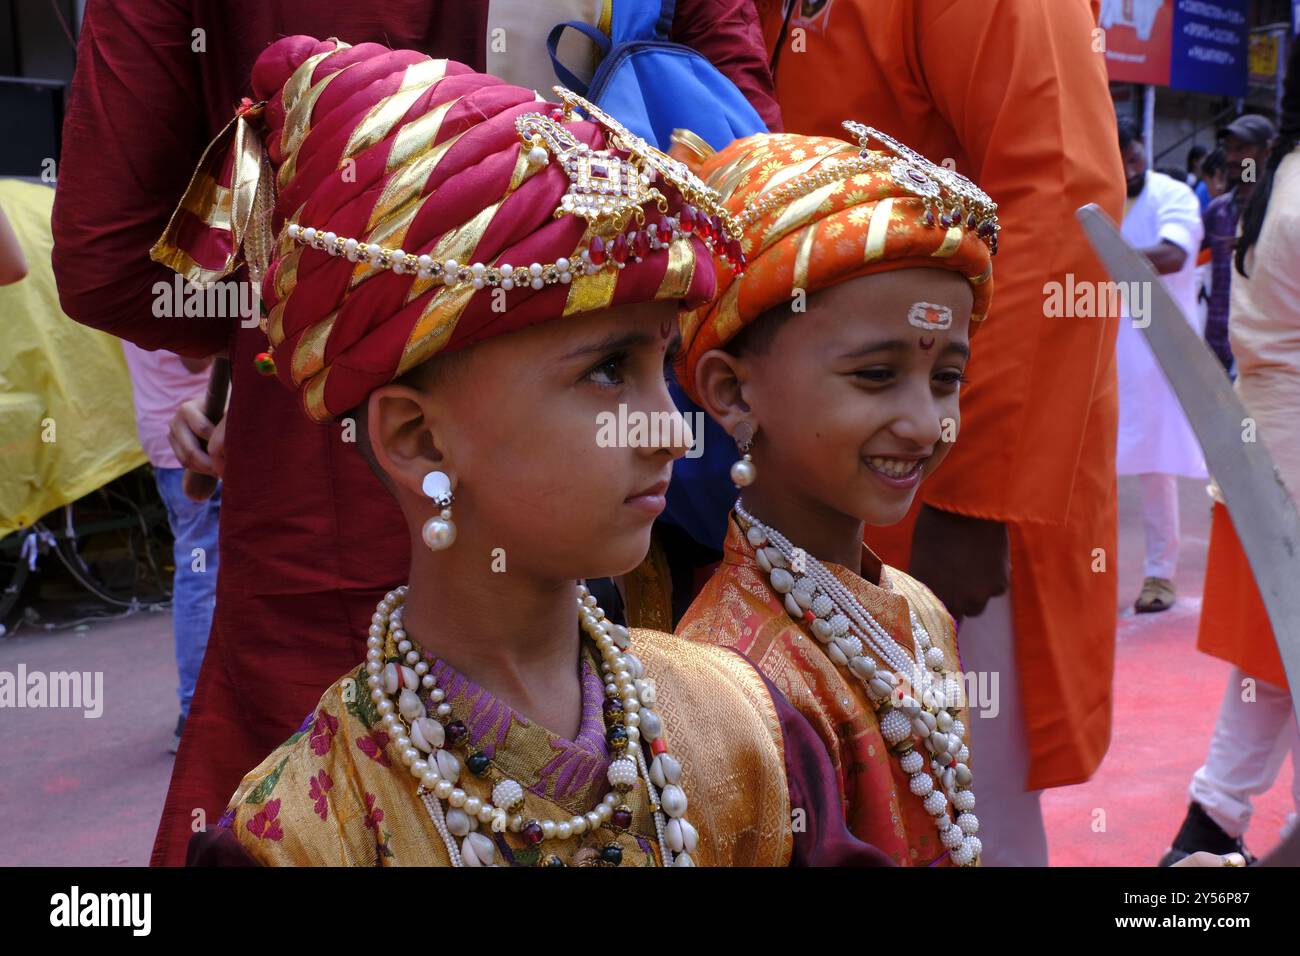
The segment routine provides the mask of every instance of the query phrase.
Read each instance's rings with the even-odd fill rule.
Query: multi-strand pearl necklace
[[[934,820],[942,845],[950,850],[955,865],[975,865],[982,850],[975,808],[964,723],[947,708],[958,698],[956,679],[944,674],[946,663],[942,649],[933,645],[926,629],[908,606],[914,647],[910,655],[821,562],[792,544],[781,533],[755,519],[738,500],[735,509],[759,563],[792,619],[806,627],[835,664],[862,682],[874,706],[881,733],[909,777],[909,788]],[[912,678],[920,700],[908,693],[899,676]],[[915,746],[918,737],[930,756],[928,762]],[[958,814],[954,822],[949,815],[949,801]],[[798,578],[791,568],[804,568]]]
[[[366,667],[371,697],[403,762],[419,783],[417,790],[455,866],[496,866],[497,852],[494,840],[478,830],[481,823],[495,832],[519,833],[530,847],[551,840],[562,841],[601,829],[626,830],[631,827],[633,812],[621,800],[644,779],[664,865],[692,866],[699,834],[686,819],[687,798],[681,786],[681,764],[668,753],[661,720],[656,711],[656,684],[644,677],[644,666],[631,652],[628,628],[609,622],[586,587],[578,585],[577,604],[581,626],[600,652],[606,699],[602,708],[612,757],[606,774],[613,789],[589,812],[560,820],[534,820],[523,817],[524,789],[517,781],[501,776],[492,788],[490,801],[469,795],[457,785],[463,762],[445,746],[467,745],[470,733],[462,721],[449,721],[453,711],[422,655],[402,628],[401,616],[407,585],[388,593],[378,604],[369,629]],[[465,761],[472,774],[484,775],[492,768],[486,754],[473,753]],[[596,862],[617,866],[623,854],[618,842],[607,843]],[[654,756],[648,767],[640,744],[644,737]],[[547,865],[564,865],[556,854],[538,856]],[[428,692],[422,701],[419,688]]]

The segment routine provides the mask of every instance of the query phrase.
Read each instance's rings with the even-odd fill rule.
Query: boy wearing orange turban
[[[748,266],[742,282],[723,270],[714,300],[684,312],[679,379],[737,442],[743,455],[731,474],[743,493],[731,516],[723,563],[684,616],[677,633],[697,642],[732,647],[748,655],[815,727],[832,760],[852,832],[903,865],[977,864],[980,850],[961,673],[951,617],[927,588],[862,547],[864,525],[890,525],[905,516],[921,481],[941,463],[957,433],[960,389],[972,331],[985,316],[992,296],[991,256],[997,242],[996,207],[978,188],[873,129],[846,122],[860,142],[785,134],[751,136],[706,159],[698,171],[744,228]]]
[[[713,865],[886,862],[882,854],[848,834],[834,781],[810,727],[740,655],[610,624],[580,579],[624,573],[643,558],[674,460],[684,453],[690,433],[670,428],[638,447],[598,443],[599,420],[620,404],[646,415],[675,415],[662,376],[677,301],[699,305],[716,287],[715,255],[741,265],[734,226],[703,183],[574,96],[561,108],[456,63],[404,51],[296,36],[273,43],[252,69],[256,95],[209,152],[154,255],[194,278],[219,278],[245,258],[262,285],[270,350],[260,361],[297,393],[306,414],[324,427],[344,416],[341,442],[353,436],[407,517],[411,543],[411,583],[384,596],[370,621],[366,662],[331,686],[295,734],[244,778],[218,826],[194,837],[190,862],[292,865]],[[791,828],[794,807],[805,810],[807,827]]]

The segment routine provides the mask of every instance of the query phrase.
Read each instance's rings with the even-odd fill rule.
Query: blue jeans
[[[174,536],[173,624],[176,663],[179,678],[178,693],[182,718],[187,716],[206,648],[214,611],[218,568],[218,531],[221,491],[220,483],[211,499],[200,503],[190,500],[182,490],[183,468],[155,468],[154,473],[157,486],[166,508],[170,527]]]

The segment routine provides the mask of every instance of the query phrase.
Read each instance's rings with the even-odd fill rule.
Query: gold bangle
[[[716,151],[704,140],[698,135],[687,129],[677,128],[672,131],[670,139],[672,144],[681,146],[696,156],[702,162],[712,156]]]

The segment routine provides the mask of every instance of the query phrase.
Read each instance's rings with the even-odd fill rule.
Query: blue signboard
[[[1249,36],[1247,23],[1246,0],[1174,0],[1170,86],[1178,89],[1243,98],[1247,94]]]

